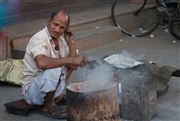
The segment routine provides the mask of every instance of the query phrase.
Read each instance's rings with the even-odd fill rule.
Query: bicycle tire
[[[170,21],[169,28],[170,32],[173,36],[179,40],[180,40],[180,19],[177,19]]]
[[[123,6],[122,0],[116,0],[115,0],[112,5],[111,10],[111,17],[115,26],[117,26],[122,32],[123,33],[129,36],[134,37],[141,37],[145,36],[153,31],[158,27],[160,19],[158,11],[155,7],[155,9],[147,8],[145,10],[143,4],[136,4],[129,2],[130,0],[127,1],[123,4],[127,5],[128,9],[130,9],[130,11],[128,11],[125,13],[123,13],[119,14],[118,12],[122,11],[117,9],[119,9],[118,6]],[[147,2],[147,0],[144,0],[144,2]],[[120,5],[120,1],[122,5]],[[132,7],[131,9],[128,7]],[[123,12],[125,11],[123,10],[122,10]],[[138,13],[138,15],[135,14]],[[151,19],[154,18],[154,20]],[[135,21],[132,21],[133,20]]]

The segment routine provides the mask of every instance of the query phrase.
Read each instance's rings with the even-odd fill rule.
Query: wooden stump
[[[4,33],[0,31],[0,60],[4,60],[10,57],[10,55],[9,48],[10,50],[9,43],[9,39]]]
[[[88,87],[89,85],[90,84],[85,84],[86,86],[81,91],[81,89],[86,82],[83,82],[79,83],[71,83],[67,88],[67,110],[68,116],[67,116],[70,121],[120,121],[119,109],[118,96],[118,91],[117,84],[113,83],[109,84],[104,88],[102,89],[98,89],[98,90],[94,88],[92,90]],[[87,89],[86,87],[87,85]]]
[[[122,81],[121,105],[122,113],[122,118],[124,119],[136,121],[149,121],[156,116],[157,112],[157,98],[156,87],[154,86],[154,82],[151,77],[150,75],[141,73],[139,72],[133,72],[128,74],[133,77],[131,77],[126,80]]]

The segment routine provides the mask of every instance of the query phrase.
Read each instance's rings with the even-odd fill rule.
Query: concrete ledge
[[[75,33],[75,35],[77,38],[77,44],[80,51],[83,51],[94,48],[110,43],[117,41],[121,38],[121,32],[118,28],[112,27],[101,27],[99,28],[91,29],[83,31],[82,31]]]
[[[100,6],[90,9],[85,9],[81,11],[71,12],[70,11],[71,21],[69,30],[74,32],[81,31],[85,29],[92,29],[96,27],[109,26],[114,26],[113,22],[111,18],[111,4],[102,4],[104,5]],[[1,30],[5,32],[10,39],[12,39],[16,37],[20,37],[28,35],[31,35],[35,33],[41,29],[47,24],[47,20],[46,18],[40,19],[37,18],[37,20],[31,21],[24,23],[18,24],[4,28]],[[133,11],[139,5],[135,4],[133,6],[126,3],[120,3],[122,4],[118,4],[117,9],[118,7],[117,11],[120,12],[116,14],[119,16],[123,16]],[[147,8],[152,7],[152,5],[148,5]],[[127,17],[125,17],[125,20],[130,19]],[[41,14],[46,14],[42,12]],[[31,16],[34,17],[34,15]],[[79,9],[81,8],[76,8]],[[130,8],[132,9],[129,9]]]
[[[112,42],[118,41],[121,37],[121,32],[118,28],[114,27],[102,27],[100,28],[90,29],[82,31],[81,31],[74,33],[75,37],[75,38],[77,41],[77,47],[80,51],[84,51],[90,49],[98,47]],[[23,58],[25,51],[27,45],[31,36],[25,36],[21,37],[18,37],[12,40],[11,39],[12,47],[11,51],[12,55],[12,58],[14,58],[18,59]]]
[[[113,24],[110,17],[110,9],[111,5],[107,5],[105,6],[101,6],[97,8],[93,8],[92,10],[87,9],[87,10],[76,12],[70,12],[71,20],[70,26],[70,30],[74,32],[79,31],[85,29],[95,28],[95,27],[103,25],[104,26],[106,26],[113,25]],[[13,39],[17,37],[20,37],[28,35],[32,35],[41,29],[47,24],[48,21],[45,17],[44,19],[40,19],[23,23],[18,24],[11,26],[3,28],[2,31],[3,31],[7,34],[9,38]],[[44,14],[43,12],[42,14]]]

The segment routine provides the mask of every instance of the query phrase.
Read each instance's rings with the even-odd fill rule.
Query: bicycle
[[[141,0],[141,3],[135,2],[134,1],[136,0],[115,0],[112,5],[111,10],[111,16],[114,23],[122,32],[123,33],[129,36],[134,37],[142,37],[147,35],[154,31],[158,26],[158,25],[163,24],[165,23],[168,27],[171,34],[178,39],[180,39],[180,0],[177,0],[177,2],[168,2],[164,0],[155,0],[151,1],[145,0]],[[128,9],[126,9],[126,14],[120,13],[122,12],[121,7],[124,6],[128,7]]]

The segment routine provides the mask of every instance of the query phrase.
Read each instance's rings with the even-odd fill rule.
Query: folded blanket
[[[9,83],[16,85],[21,85],[21,82],[20,82],[22,78],[23,74],[22,75],[23,67],[23,62],[22,60],[12,59],[6,59],[8,60],[0,61],[0,81],[6,82]]]

